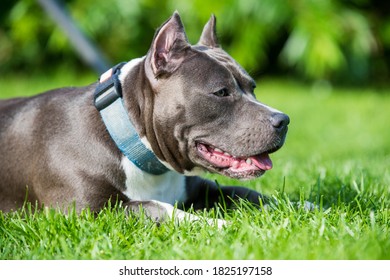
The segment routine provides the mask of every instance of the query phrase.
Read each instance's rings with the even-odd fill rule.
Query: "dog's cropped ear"
[[[206,46],[210,48],[215,48],[219,47],[219,45],[216,33],[216,17],[212,14],[209,20],[206,25],[205,25],[199,41],[198,44]]]
[[[169,74],[174,72],[180,65],[184,59],[185,52],[190,46],[181,20],[179,15],[176,11],[172,17],[163,24],[157,31],[153,40],[151,48],[151,63],[153,72],[156,78],[164,74]]]

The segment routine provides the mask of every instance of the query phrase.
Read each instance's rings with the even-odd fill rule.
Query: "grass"
[[[203,222],[177,224],[173,221],[157,225],[144,217],[127,216],[120,207],[105,209],[95,216],[86,208],[79,216],[71,209],[66,216],[53,208],[34,212],[28,205],[22,210],[12,213],[0,213],[0,259],[390,259],[390,123],[390,90],[358,89],[334,89],[330,92],[328,87],[313,87],[288,81],[266,80],[259,84],[257,92],[260,100],[289,114],[292,119],[286,145],[273,156],[274,168],[259,180],[240,182],[215,175],[206,175],[222,184],[240,184],[260,191],[275,198],[279,204],[271,211],[259,211],[244,202],[239,203],[236,210],[224,213],[230,225],[223,229],[218,229]],[[64,72],[48,77],[24,77],[20,83],[20,78],[0,78],[0,98],[22,94],[27,95],[57,86],[84,84],[93,81],[94,77],[88,76],[80,78]],[[318,205],[318,209],[311,213],[293,206],[291,202],[308,200]],[[199,212],[200,216],[213,217],[219,213]]]

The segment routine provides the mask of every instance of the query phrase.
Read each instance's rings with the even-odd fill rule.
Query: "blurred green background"
[[[218,18],[218,32],[221,44],[255,79],[264,76],[287,76],[306,81],[325,81],[334,84],[360,85],[365,84],[387,84],[390,68],[390,1],[376,0],[234,0],[219,1],[138,0],[73,0],[62,2],[79,27],[96,45],[112,64],[144,55],[148,49],[155,30],[177,9],[181,15],[190,41],[196,43],[203,26],[213,12]],[[82,73],[92,71],[80,59],[61,30],[43,10],[35,0],[1,0],[0,5],[0,74],[11,73],[51,72],[59,67]]]

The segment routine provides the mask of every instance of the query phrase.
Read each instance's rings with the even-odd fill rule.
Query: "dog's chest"
[[[176,202],[184,202],[186,197],[185,184],[185,177],[181,174],[171,171],[161,175],[151,175],[141,170],[125,157],[123,157],[121,163],[121,164],[126,176],[126,189],[123,193],[131,200],[139,200],[143,201],[148,200],[156,200],[172,204]]]

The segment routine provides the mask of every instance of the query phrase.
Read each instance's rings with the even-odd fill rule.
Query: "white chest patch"
[[[178,202],[184,202],[186,197],[185,184],[185,176],[176,172],[171,171],[161,175],[155,175],[149,174],[141,170],[133,164],[130,160],[123,156],[121,164],[126,176],[126,189],[124,193],[129,199],[145,201],[146,200],[155,200],[171,204],[172,205]]]

